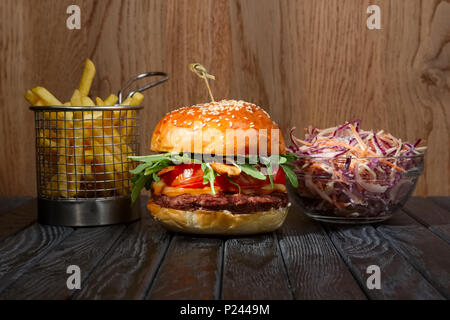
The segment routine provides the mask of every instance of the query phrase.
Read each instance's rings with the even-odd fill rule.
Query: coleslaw
[[[295,172],[299,181],[298,192],[303,206],[307,214],[313,216],[362,218],[375,217],[379,220],[387,218],[397,209],[403,205],[412,193],[419,176],[423,170],[423,154],[427,147],[423,145],[421,138],[414,143],[405,142],[384,131],[368,131],[361,129],[361,120],[354,120],[339,126],[323,129],[312,127],[307,127],[304,140],[296,138],[293,134],[295,128],[291,129],[290,136],[292,143],[289,149],[299,157],[295,162]]]

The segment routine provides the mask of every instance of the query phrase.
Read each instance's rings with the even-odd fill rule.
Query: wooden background
[[[1,0],[0,8],[0,195],[35,195],[34,117],[23,98],[24,90],[42,84],[63,100],[67,100],[78,83],[85,58],[90,56],[98,70],[92,93],[103,97],[118,90],[121,84],[134,74],[145,71],[167,71],[172,80],[147,92],[143,114],[142,151],[146,153],[153,127],[163,115],[176,107],[202,102],[208,99],[204,84],[187,69],[188,62],[202,62],[218,79],[211,85],[216,99],[231,98],[248,100],[265,108],[286,132],[293,126],[300,129],[310,124],[322,127],[335,125],[356,118],[362,119],[364,128],[385,129],[398,136],[412,141],[420,137],[427,139],[429,149],[426,159],[426,170],[415,193],[422,195],[449,195],[450,183],[450,1],[392,0],[306,0],[302,1],[250,0],[245,1],[169,0],[98,1],[86,0]],[[66,25],[66,7],[71,4],[79,4],[82,12],[82,30],[67,30]],[[367,7],[371,4],[379,4],[382,14],[382,30],[366,29]]]

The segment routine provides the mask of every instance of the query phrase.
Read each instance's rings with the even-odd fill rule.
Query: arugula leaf
[[[273,173],[272,164],[273,162],[278,163],[278,161],[276,161],[272,160],[278,157],[275,155],[273,155],[269,157],[261,156],[260,157],[261,162],[266,166],[267,171],[267,175],[271,184],[272,190],[274,187],[273,177]]]
[[[280,164],[280,165],[289,181],[291,185],[295,188],[299,187],[298,186],[298,181],[297,176],[293,170],[293,169],[295,166],[291,164]]]
[[[160,181],[160,177],[158,176],[156,172],[155,171],[152,175],[152,179],[156,182]]]
[[[270,161],[265,164],[266,166],[269,179],[269,180],[271,184],[272,189],[274,188],[273,175],[272,163]]]
[[[261,180],[265,180],[266,178],[266,176],[256,168],[249,164],[237,164],[238,167],[245,173],[257,179]]]
[[[293,153],[285,153],[287,154],[280,155],[280,159],[281,158],[285,159],[285,161],[280,161],[280,165],[282,163],[287,163],[292,162],[298,159],[299,158],[298,155],[297,155]]]
[[[151,177],[140,174],[137,178],[134,183],[133,188],[131,195],[131,198],[132,204],[135,202],[139,195],[141,190],[151,178]]]
[[[143,163],[139,164],[135,169],[128,171],[131,173],[136,175],[140,173],[146,168],[149,166],[147,163]]]
[[[230,177],[226,176],[225,176],[231,184],[237,187],[238,189],[238,193],[241,194],[241,189],[240,185],[236,183],[233,181],[232,180]]]
[[[216,193],[214,187],[214,183],[216,175],[215,171],[212,168],[209,163],[202,163],[202,165],[201,166],[204,173],[203,178],[204,179],[203,184],[207,184],[209,182],[212,194],[215,195],[216,195]]]
[[[170,159],[172,153],[164,153],[160,154],[156,154],[143,156],[129,156],[128,158],[132,160],[143,162],[151,163],[157,161],[165,159]]]
[[[197,164],[201,164],[203,162],[200,160],[195,158],[195,157],[193,158],[178,154],[171,154],[171,160],[175,160],[178,163],[184,163],[188,162]]]
[[[166,167],[171,165],[170,157],[173,153],[163,153],[165,154],[160,154],[145,156],[141,156],[137,157],[133,156],[129,157],[131,159],[137,161],[143,162],[134,169],[129,171],[136,176],[131,178],[133,185],[131,196],[131,200],[132,204],[136,201],[141,191],[144,187],[149,190],[153,181],[159,181],[160,179],[157,175],[157,173]]]

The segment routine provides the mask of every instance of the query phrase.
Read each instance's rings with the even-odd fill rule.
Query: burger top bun
[[[242,155],[265,154],[270,155],[274,153],[285,154],[285,145],[282,133],[278,126],[263,109],[253,104],[243,101],[223,100],[218,102],[214,102],[185,107],[172,111],[159,121],[153,133],[150,150],[157,152],[179,152],[198,153],[216,155]]]

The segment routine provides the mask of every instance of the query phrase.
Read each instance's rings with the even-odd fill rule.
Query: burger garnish
[[[216,188],[224,191],[242,193],[242,189],[254,188],[265,186],[269,186],[273,191],[276,183],[283,179],[282,184],[284,184],[284,174],[295,189],[298,185],[297,178],[293,170],[293,166],[290,162],[295,160],[296,156],[292,154],[287,154],[269,157],[264,157],[256,164],[247,163],[239,164],[235,161],[227,159],[232,165],[214,162],[208,163],[176,153],[166,153],[146,156],[135,157],[131,157],[131,159],[141,162],[135,169],[129,172],[135,175],[132,179],[133,183],[132,201],[134,202],[143,188],[150,190],[153,182],[158,182],[163,178],[165,184],[171,186],[181,188],[202,188],[209,185],[210,191],[212,195],[216,195]],[[277,164],[283,170],[277,170],[274,181],[273,169]],[[266,175],[260,170],[264,167],[266,171]]]
[[[248,234],[272,231],[281,225],[287,213],[289,203],[286,186],[286,176],[295,189],[299,185],[291,163],[298,158],[295,154],[286,153],[284,141],[279,128],[264,110],[253,104],[241,101],[224,100],[219,102],[214,102],[181,108],[168,113],[157,125],[153,134],[150,150],[160,153],[146,156],[130,157],[140,163],[131,173],[135,175],[133,181],[132,199],[134,203],[143,187],[152,192],[147,206],[153,216],[170,229],[193,233],[216,234]]]

